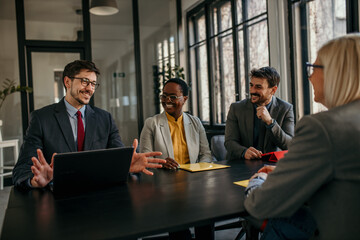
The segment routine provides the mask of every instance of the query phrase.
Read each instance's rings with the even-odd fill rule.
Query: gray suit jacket
[[[289,217],[303,205],[307,203],[317,223],[319,231],[318,239],[354,239],[360,237],[360,124],[360,99],[351,103],[317,114],[303,117],[297,124],[295,136],[289,147],[289,152],[277,164],[276,168],[268,177],[261,187],[252,191],[245,201],[245,208],[251,215],[259,219],[279,217]]]
[[[20,150],[18,161],[13,171],[13,181],[16,186],[22,185],[24,188],[23,182],[29,178],[33,177],[31,170],[32,163],[31,159],[33,156],[37,157],[36,149],[41,149],[46,160],[50,163],[53,153],[76,152],[77,148],[65,104],[63,98],[59,103],[53,104],[32,112],[29,126],[23,143]],[[90,150],[112,148],[123,146],[119,134],[118,130],[111,116],[111,114],[98,108],[87,105],[85,113],[86,126],[84,144],[84,150]]]
[[[167,118],[165,112],[146,119],[140,138],[140,152],[149,152],[158,151],[162,152],[162,156],[158,156],[163,159],[169,157],[174,159],[174,154],[171,136]],[[183,120],[187,146],[191,163],[202,162],[211,162],[212,160],[211,153],[204,128],[199,118],[183,112]]]
[[[227,159],[240,159],[244,151],[253,145],[254,114],[254,109],[253,105],[249,99],[244,100],[231,104],[227,118],[225,130],[225,146],[227,150]],[[272,118],[276,120],[275,125],[270,129],[263,127],[264,131],[259,134],[260,141],[263,140],[263,146],[261,150],[264,153],[283,150],[287,150],[289,142],[290,142],[294,134],[294,119],[293,106],[290,104],[278,98],[273,96],[272,100],[272,104],[269,112]]]

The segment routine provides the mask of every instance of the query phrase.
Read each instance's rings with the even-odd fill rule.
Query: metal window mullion
[[[222,36],[217,36],[218,44],[218,48],[219,74],[220,79],[219,80],[219,90],[221,93],[220,105],[220,109],[214,108],[215,109],[220,110],[221,116],[220,122],[221,121],[222,123],[223,114],[225,107],[225,97],[226,99],[225,90],[223,84],[224,83],[223,58],[223,45],[221,40],[222,38]],[[218,32],[222,30],[221,27],[221,17],[220,6],[218,6],[217,9],[217,20]],[[213,103],[216,104],[217,100]],[[214,94],[216,98],[215,92],[214,90]],[[215,116],[214,121],[216,118]],[[216,41],[215,38],[214,41]],[[216,113],[215,113],[216,115],[218,114]]]
[[[263,16],[266,16],[265,18],[267,19],[267,12],[267,11],[260,14],[249,19],[247,19],[238,24],[236,24],[236,27],[241,27],[239,26],[244,25],[250,22],[251,22],[257,18],[259,18]],[[247,25],[250,26],[257,23],[257,22],[253,23]],[[245,7],[244,9],[243,7],[243,11],[246,11]],[[257,21],[259,22],[263,20],[264,19]]]
[[[289,34],[290,54],[290,62],[291,60],[290,66],[290,70],[291,80],[290,78],[291,86],[291,95],[292,103],[294,107],[293,109],[295,118],[295,122],[296,124],[297,114],[297,105],[296,88],[295,71],[296,67],[294,49],[295,49],[294,42],[294,38],[293,13],[293,9],[292,0],[288,0],[288,7],[287,5],[288,13],[288,22]]]
[[[16,12],[16,21],[17,31],[18,53],[18,59],[20,84],[23,86],[27,86],[32,87],[27,83],[26,78],[26,74],[25,51],[25,28],[24,5],[24,0],[15,0]],[[21,92],[21,106],[23,135],[25,136],[26,131],[28,126],[30,112],[29,109],[29,97],[27,92]]]
[[[245,85],[246,93],[250,94],[249,93],[249,68],[250,64],[249,49],[248,28],[246,22],[243,26],[243,31],[244,49],[244,68],[245,74],[244,72],[245,80]],[[246,0],[242,0],[242,7],[243,5],[242,11],[243,15],[243,19],[247,19],[247,5]]]
[[[82,0],[82,6],[83,22],[84,42],[84,48],[85,48],[84,52],[85,54],[84,58],[87,60],[92,61],[91,41],[91,33],[90,20],[89,5],[89,1],[87,0]],[[95,99],[93,98],[92,98],[90,99]]]
[[[358,32],[359,32],[359,10],[358,1],[352,0],[346,0],[346,19],[347,33]]]
[[[167,49],[168,61],[170,69],[172,69],[170,68],[174,66],[171,65],[170,50],[170,38],[166,38],[167,42]],[[165,57],[164,58],[165,60]],[[171,79],[171,76],[170,77]]]
[[[198,116],[202,119],[203,117],[201,111],[200,112],[202,103],[200,95],[201,93],[201,87],[199,74],[200,74],[198,70],[200,65],[199,62],[199,47],[195,47],[194,50],[195,65],[196,73],[195,75],[196,79],[195,78],[196,84],[196,92],[197,102],[198,108],[197,106]]]
[[[31,54],[32,52],[31,47],[27,47],[26,49],[26,53],[27,69],[27,77],[29,86],[33,87],[32,74],[32,61]],[[32,91],[29,95],[29,110],[30,112],[34,111],[34,96]]]
[[[240,100],[241,87],[243,87],[239,83],[240,78],[239,76],[240,72],[239,63],[239,45],[238,47],[239,42],[238,37],[236,24],[237,24],[237,11],[235,0],[231,0],[232,23],[232,31],[233,47],[233,51],[234,69],[235,91],[236,101]],[[224,121],[225,123],[226,115],[225,117]]]
[[[190,91],[189,96],[192,96],[192,87],[191,70],[191,61],[190,46],[188,46],[187,49],[187,60],[188,58],[187,65],[187,71],[188,81],[189,89]],[[190,42],[189,37],[189,21],[191,21],[191,19],[188,14],[186,18],[187,19],[186,28],[186,36],[187,34],[188,43]],[[193,102],[192,97],[190,97],[189,102],[190,103],[189,107],[189,111],[192,115],[193,113]]]
[[[193,44],[194,45],[189,45],[188,47],[190,48],[195,47],[201,45],[201,44],[206,42],[206,39],[202,40]]]
[[[199,52],[200,45],[194,48],[194,52],[196,75],[195,73],[196,81],[197,102],[198,108],[197,107],[198,115],[200,118],[204,118],[203,117],[200,110],[201,109],[200,105],[202,105],[201,99],[200,97],[201,83],[200,85],[199,74],[200,74],[198,70],[200,65],[199,62]],[[194,37],[195,43],[198,38],[196,21],[194,17],[192,18],[194,29]]]
[[[175,54],[176,59],[175,60],[176,64],[180,65],[180,30],[182,27],[182,15],[181,0],[176,0],[176,11],[177,25],[176,36],[177,36],[175,40],[176,41],[175,48],[175,52],[178,54]]]
[[[138,125],[138,134],[141,133],[141,130],[143,126],[144,121],[143,116],[143,107],[142,88],[142,84],[141,63],[140,36],[140,32],[139,13],[138,0],[132,0],[133,27],[134,46],[135,68],[135,75],[137,99],[138,105],[137,103]]]
[[[164,42],[162,41],[160,41],[161,45],[160,50],[161,48],[161,61],[162,67],[161,65],[162,69],[161,73],[162,77],[162,84],[166,83],[165,82],[165,62],[164,47]]]
[[[305,3],[300,3],[300,20],[301,28],[300,26],[301,36],[301,55],[302,77],[303,75],[302,81],[303,91],[304,115],[306,115],[310,114],[310,89],[309,82],[307,78],[307,76],[306,67],[304,63],[308,61],[308,36],[307,15],[307,4]]]
[[[205,17],[206,35],[206,39],[207,59],[207,64],[208,70],[207,68],[208,76],[208,81],[209,101],[210,121],[210,125],[213,126],[214,124],[214,115],[213,111],[214,103],[213,98],[214,100],[214,91],[212,91],[213,81],[212,75],[211,72],[212,61],[211,54],[210,33],[210,12],[209,5],[205,4]]]

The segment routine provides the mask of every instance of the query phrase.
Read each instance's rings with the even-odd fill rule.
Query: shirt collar
[[[68,103],[66,99],[64,97],[64,101],[65,103],[66,109],[68,113],[71,117],[76,116],[78,110],[74,107],[69,103]],[[83,107],[79,109],[79,110],[81,113],[83,118],[85,117],[85,113],[86,105],[83,106]]]
[[[176,121],[175,118],[166,112],[165,113],[167,117],[168,121],[176,123],[181,122],[182,122],[183,117],[183,113]]]

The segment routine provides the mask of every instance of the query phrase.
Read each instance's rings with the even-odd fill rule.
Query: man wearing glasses
[[[74,152],[79,151],[112,148],[120,147],[124,146],[120,138],[118,130],[110,113],[98,108],[88,105],[92,96],[99,85],[97,78],[100,73],[95,64],[89,61],[81,60],[77,60],[67,64],[63,72],[63,83],[66,90],[66,96],[58,103],[53,104],[32,112],[29,126],[21,148],[18,161],[13,171],[13,181],[16,186],[24,189],[39,188],[45,187],[52,181],[53,175],[53,159],[54,153]],[[163,159],[147,158],[160,155],[161,153],[153,153],[139,154],[134,151],[130,168],[130,172],[143,172],[152,176],[152,173],[145,168],[158,168],[163,166],[158,163],[165,163]],[[135,150],[137,147],[137,140],[135,139],[133,145]]]
[[[227,150],[227,159],[257,159],[261,158],[261,154],[275,151],[286,150],[294,134],[294,117],[292,105],[274,96],[280,81],[280,77],[277,71],[271,67],[263,67],[259,69],[253,69],[250,74],[250,99],[246,99],[232,104],[228,113],[225,130],[225,146]]]

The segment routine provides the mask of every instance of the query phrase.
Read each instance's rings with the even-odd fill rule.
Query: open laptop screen
[[[123,147],[121,148],[117,148],[65,153],[55,155],[54,160],[53,189],[54,194],[60,196],[66,195],[67,196],[105,188],[120,184],[126,182],[128,175],[133,152],[133,147]]]

